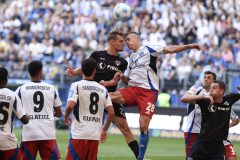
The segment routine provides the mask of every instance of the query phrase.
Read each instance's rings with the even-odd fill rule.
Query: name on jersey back
[[[11,101],[12,97],[11,96],[1,95],[0,96],[0,100]]]
[[[50,119],[49,116],[50,115],[28,115],[29,117],[29,119]]]
[[[94,90],[94,91],[103,93],[104,91],[104,90],[95,86],[82,86],[82,89],[85,90]]]
[[[26,86],[26,90],[50,90],[50,87],[48,86]]]

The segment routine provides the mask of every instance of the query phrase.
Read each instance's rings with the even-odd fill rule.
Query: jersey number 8
[[[90,101],[89,110],[91,114],[96,114],[98,111],[98,107],[99,95],[95,92],[94,92],[90,94]]]

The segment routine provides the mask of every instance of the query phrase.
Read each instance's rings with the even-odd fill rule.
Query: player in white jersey
[[[18,148],[18,144],[17,139],[14,133],[13,132],[13,125],[12,123],[15,116],[19,119],[20,119],[23,124],[27,124],[29,122],[29,118],[28,117],[25,113],[23,109],[21,101],[16,93],[15,93],[7,88],[6,88],[8,77],[8,73],[6,69],[2,67],[0,67],[0,159],[3,160],[9,160],[13,159],[16,160],[20,160],[21,158],[21,154],[19,149]]]
[[[62,104],[58,92],[54,86],[41,81],[42,77],[42,69],[43,67],[41,61],[31,61],[28,66],[28,70],[31,78],[31,82],[29,82],[19,87],[16,91],[22,101],[24,109],[28,115],[30,120],[27,125],[23,126],[22,135],[22,141],[21,148],[23,152],[23,159],[35,159],[38,151],[42,159],[46,160],[51,159],[60,159],[60,154],[57,146],[56,139],[56,134],[54,122],[54,117],[62,117],[61,106]]]
[[[199,49],[199,45],[195,44],[183,45],[174,46],[160,47],[159,49],[155,50],[148,46],[142,46],[139,34],[135,32],[129,32],[126,36],[126,43],[129,49],[131,49],[135,52],[130,55],[129,64],[129,70],[128,75],[124,76],[122,72],[115,75],[116,80],[120,78],[126,83],[128,83],[128,87],[117,91],[110,94],[113,102],[124,104],[128,106],[133,106],[137,105],[139,109],[140,115],[139,124],[140,122],[140,130],[141,132],[139,142],[139,154],[138,159],[142,160],[145,154],[149,138],[148,131],[149,124],[155,109],[155,105],[157,98],[159,87],[159,78],[156,73],[157,73],[156,63],[157,57],[161,54],[166,54],[170,53],[171,54],[189,49]]]
[[[187,119],[186,127],[184,131],[185,145],[185,150],[186,158],[192,148],[193,143],[195,142],[200,132],[201,124],[202,120],[201,111],[200,107],[192,101],[192,95],[208,95],[210,90],[211,85],[214,80],[216,80],[216,74],[210,71],[205,71],[204,76],[203,86],[202,86],[198,84],[193,85],[185,94],[181,99],[183,103],[188,103],[187,114],[188,114]],[[233,146],[229,140],[224,141],[226,159],[235,158],[237,157],[236,153],[233,148]],[[230,115],[231,121],[229,127],[232,127],[238,124],[239,122],[238,116],[232,111],[231,112],[231,117]]]
[[[114,115],[114,111],[110,97],[106,88],[93,80],[96,73],[96,63],[94,59],[91,58],[84,60],[82,64],[83,80],[73,83],[69,92],[69,94],[64,121],[68,126],[71,122],[71,135],[67,152],[66,160],[73,160],[77,159],[88,160],[96,160],[97,158],[99,140],[104,141],[106,140],[106,134]],[[102,130],[102,127],[104,109],[106,109],[108,113],[108,116],[105,124]],[[75,118],[72,123],[71,116],[70,115],[72,110]],[[102,132],[102,137],[100,136]]]
[[[190,103],[188,105],[187,112],[188,116],[187,117],[187,122],[186,127],[184,133],[185,142],[185,146],[186,158],[192,147],[192,145],[195,141],[197,137],[200,132],[201,124],[202,120],[201,111],[200,107],[196,104],[192,103],[191,99],[191,95],[208,95],[208,93],[210,90],[211,85],[214,80],[216,80],[216,74],[210,71],[206,71],[204,74],[203,86],[202,86],[198,84],[193,85],[185,94],[182,98],[182,102],[186,103]]]

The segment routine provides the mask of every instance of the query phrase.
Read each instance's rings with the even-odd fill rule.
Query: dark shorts
[[[113,103],[113,105],[114,111],[116,116],[126,119],[126,117],[125,112],[122,105],[121,104]]]
[[[206,142],[197,140],[193,145],[188,157],[187,160],[224,160],[225,158],[224,151],[224,147],[223,142],[214,142],[216,143],[210,142]]]

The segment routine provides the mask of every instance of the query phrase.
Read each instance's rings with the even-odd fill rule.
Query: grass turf
[[[158,138],[150,137],[149,144],[147,150],[146,157],[152,160],[184,160],[184,143],[183,139],[165,138]],[[121,135],[108,135],[108,139],[106,143],[100,144],[99,147],[98,160],[133,160],[135,159],[130,149],[125,142],[124,137]],[[67,146],[68,146],[69,132],[69,130],[57,130],[57,139],[58,145],[61,155],[61,159],[65,159]],[[234,142],[234,147],[238,154],[240,154],[240,143],[238,142]],[[19,142],[20,140],[21,134],[21,130],[19,129],[15,129],[14,131],[17,136],[18,140]],[[37,159],[39,159],[40,160],[39,155]],[[138,137],[135,138],[138,139]]]

